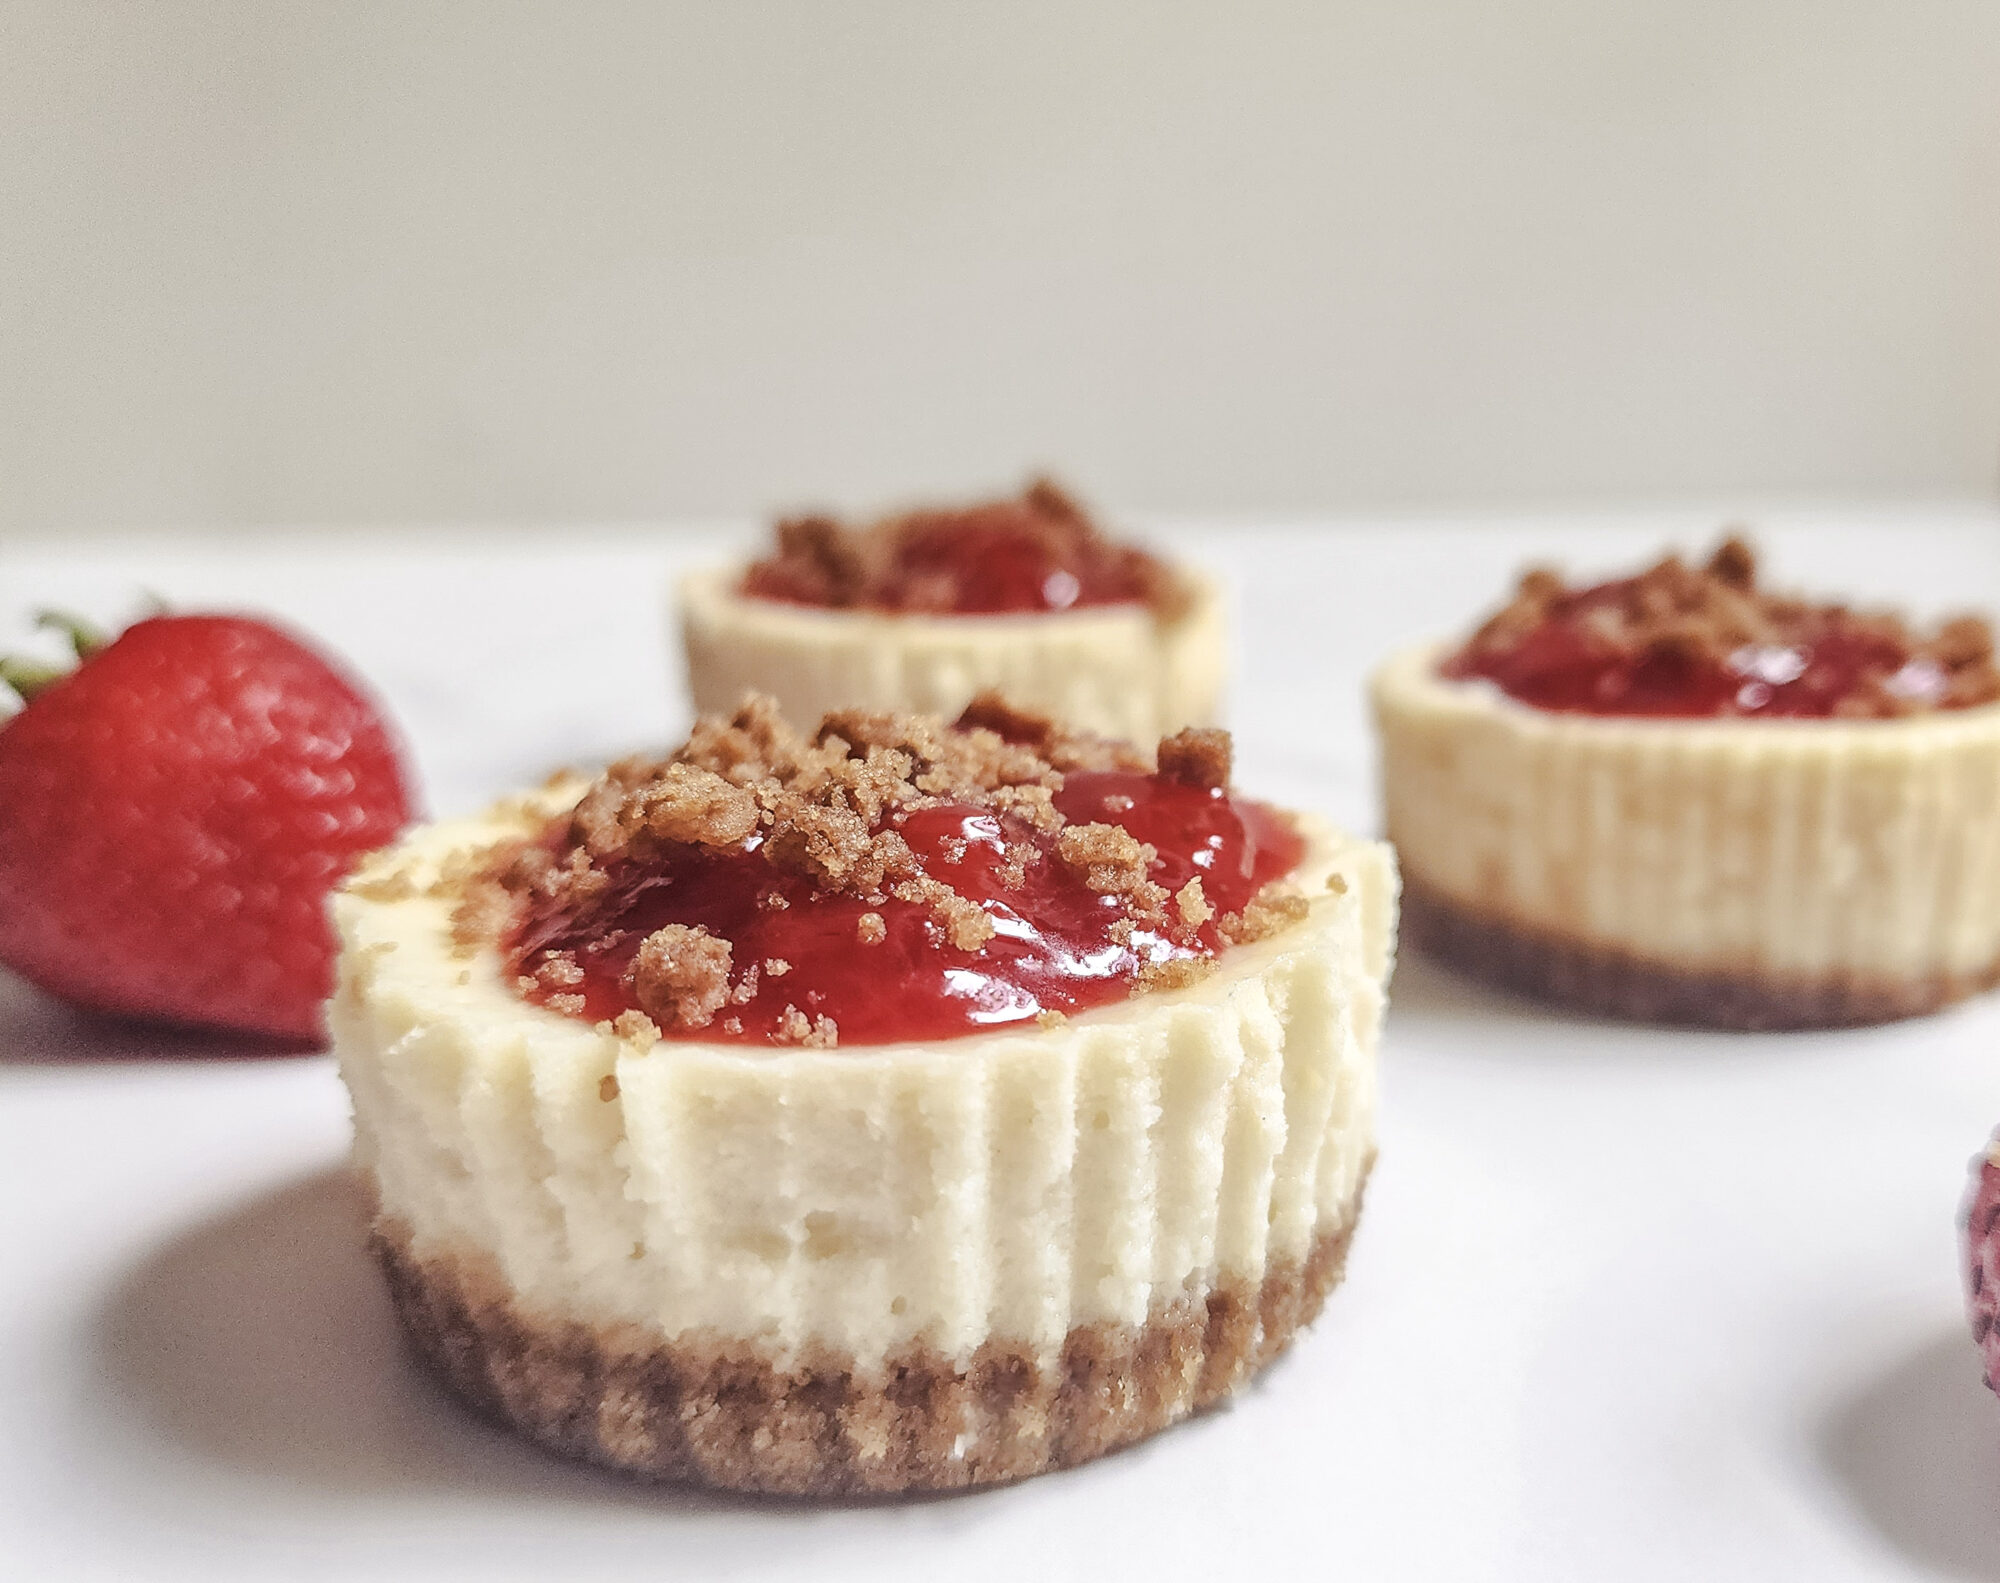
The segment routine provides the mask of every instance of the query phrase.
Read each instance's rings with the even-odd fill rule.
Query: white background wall
[[[1123,509],[1284,514],[1412,505],[1743,495],[1992,495],[2000,478],[2000,5],[1993,0],[1231,0],[1027,0],[1009,5],[731,0],[697,4],[0,2],[0,534],[177,524],[730,515],[1003,482],[1040,463]]]

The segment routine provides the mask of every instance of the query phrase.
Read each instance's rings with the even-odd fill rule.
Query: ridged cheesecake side
[[[378,1245],[416,1342],[465,1395],[559,1448],[642,1472],[799,1493],[943,1486],[1010,1477],[1083,1458],[1162,1426],[1227,1389],[1278,1349],[1336,1280],[1373,1152],[1374,1053],[1393,941],[1396,881],[1386,849],[1316,828],[1300,879],[1314,899],[1305,922],[1229,953],[1208,980],[1038,1028],[922,1044],[814,1051],[681,1041],[642,1045],[524,1002],[505,986],[492,948],[461,954],[450,925],[456,885],[479,853],[574,792],[506,814],[420,831],[357,875],[333,903],[344,951],[331,1025],[356,1114],[356,1160],[379,1200]]]
[[[1406,876],[1409,936],[1490,977],[1610,1013],[1733,1026],[1801,1026],[1870,1021],[1932,1009],[2000,978],[2000,705],[1887,720],[1642,720],[1547,712],[1515,702],[1487,683],[1442,680],[1434,647],[1397,655],[1372,680],[1387,824]]]
[[[697,712],[731,712],[749,690],[771,694],[790,718],[813,720],[836,708],[899,709],[954,717],[977,693],[994,689],[1014,704],[1117,739],[1148,742],[1189,725],[1212,725],[1219,717],[1227,670],[1226,617],[1221,592],[1207,580],[1183,573],[1187,605],[1169,616],[1142,605],[1111,605],[1023,615],[916,616],[815,608],[745,597],[739,593],[740,567],[691,573],[680,585],[680,612],[690,689]]]

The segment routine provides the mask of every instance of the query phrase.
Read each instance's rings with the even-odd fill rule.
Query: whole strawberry
[[[169,616],[141,621],[102,647],[79,639],[80,665],[62,677],[5,672],[28,702],[0,726],[0,961],[60,998],[101,1012],[306,1041],[320,1038],[322,1002],[331,988],[333,946],[323,909],[326,895],[359,855],[391,839],[411,813],[395,741],[371,702],[321,656],[260,620],[218,616]]]
[[[2000,1134],[1996,1134],[1985,1152],[1973,1161],[1972,1180],[1963,1212],[1967,1305],[1975,1339],[1981,1350],[1988,1387],[2000,1393]]]

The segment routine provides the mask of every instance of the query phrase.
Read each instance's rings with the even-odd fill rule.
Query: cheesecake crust
[[[1634,1021],[1746,1031],[1774,1031],[1871,1025],[1925,1015],[2000,984],[2000,957],[1973,972],[1896,977],[1845,972],[1818,978],[1680,968],[1612,947],[1588,943],[1467,907],[1406,872],[1403,879],[1400,931],[1403,941],[1479,980],[1578,1010]]]
[[[537,1314],[513,1296],[489,1258],[418,1251],[400,1222],[379,1217],[370,1243],[385,1271],[394,1306],[416,1355],[468,1406],[559,1454],[653,1480],[797,1497],[877,1496],[998,1484],[1081,1463],[1126,1446],[1216,1402],[1273,1360],[1314,1317],[1341,1278],[1368,1176],[1364,1168],[1341,1216],[1316,1236],[1305,1259],[1274,1265],[1260,1282],[1225,1283],[1206,1294],[1156,1303],[1144,1325],[1088,1324],[1070,1330],[1054,1367],[1043,1366],[1031,1347],[992,1338],[965,1364],[919,1342],[870,1371],[826,1350],[783,1364],[755,1341],[715,1336],[658,1338],[631,1326],[599,1326]]]

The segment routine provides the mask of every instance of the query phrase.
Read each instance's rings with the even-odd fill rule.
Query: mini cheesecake
[[[1393,657],[1373,678],[1387,826],[1404,871],[1406,938],[1475,975],[1586,1010],[1647,1020],[1757,1029],[1857,1024],[1925,1013],[2000,980],[2000,683],[1987,624],[1967,616],[1921,636],[1898,617],[1774,596],[1759,589],[1750,549],[1732,538],[1701,568],[1670,557],[1639,576],[1578,588],[1543,570],[1526,574],[1513,601],[1466,643],[1418,648]]]
[[[414,833],[356,873],[333,902],[344,954],[330,1022],[356,1121],[356,1162],[376,1202],[374,1244],[414,1349],[463,1398],[556,1451],[651,1477],[800,1495],[943,1489],[1003,1481],[1087,1460],[1161,1428],[1229,1392],[1284,1348],[1340,1278],[1374,1152],[1375,1051],[1393,945],[1396,881],[1388,851],[1232,793],[1225,734],[1189,730],[1144,756],[981,698],[961,722],[849,710],[797,735],[765,699],[700,723],[684,749]]]
[[[1090,731],[1141,742],[1218,718],[1226,675],[1226,626],[1220,592],[1203,577],[1106,537],[1075,502],[1049,482],[1035,482],[1020,497],[955,509],[921,510],[852,528],[820,516],[780,522],[775,552],[753,564],[697,572],[682,581],[680,605],[690,691],[699,712],[730,711],[752,690],[774,696],[790,718],[813,721],[835,708],[899,709],[952,716],[986,689]]]

